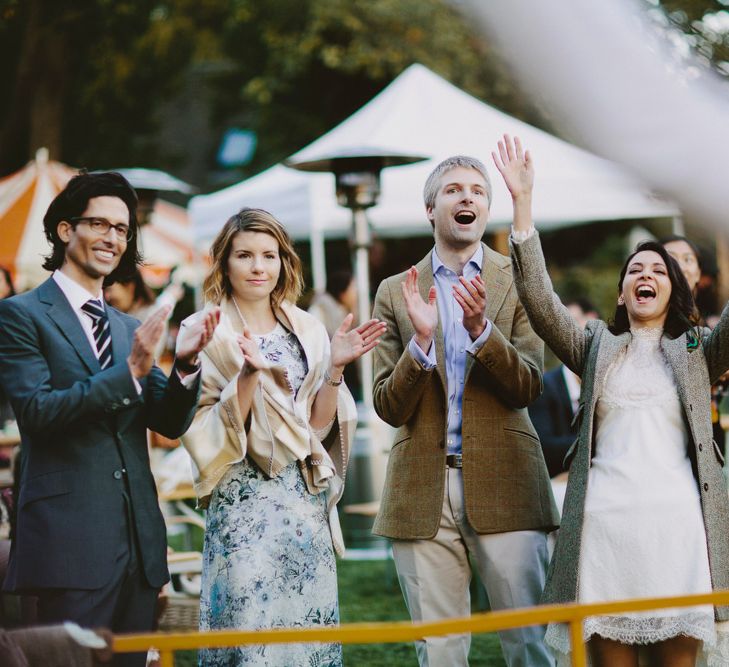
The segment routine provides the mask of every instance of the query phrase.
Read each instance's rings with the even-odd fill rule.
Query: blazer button
[[[128,406],[130,403],[131,402],[129,398],[125,397],[122,401],[123,405]]]
[[[701,451],[703,450],[703,446],[702,443],[699,443],[698,446],[698,450]]]
[[[113,474],[114,479],[119,480],[122,478],[122,473],[120,470],[116,470]]]
[[[703,486],[705,491],[708,491],[709,487],[708,483],[704,483],[704,485]]]

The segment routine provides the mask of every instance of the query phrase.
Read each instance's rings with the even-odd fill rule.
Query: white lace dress
[[[582,603],[711,592],[711,585],[707,545],[698,488],[687,453],[688,436],[672,372],[660,348],[661,329],[636,329],[627,350],[609,367],[596,409],[595,451],[589,474],[585,503],[578,585],[578,601]],[[595,635],[629,644],[646,644],[684,635],[701,639],[708,654],[717,644],[713,606],[700,606],[590,618],[584,624],[584,641]],[[561,654],[570,653],[567,626],[550,624],[545,641]],[[709,664],[726,665],[726,660],[709,660]]]

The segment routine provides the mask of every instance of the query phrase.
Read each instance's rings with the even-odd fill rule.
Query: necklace
[[[238,305],[235,297],[231,294],[231,298],[234,304],[237,313],[242,324],[244,328],[250,328],[243,315]],[[278,319],[274,316],[274,327],[269,331],[263,334],[256,334],[251,331],[251,335],[252,335],[260,339],[274,332],[280,323]]]
[[[248,326],[241,312],[236,300],[235,296],[231,295],[232,300],[234,304],[236,311],[242,324],[244,328]]]

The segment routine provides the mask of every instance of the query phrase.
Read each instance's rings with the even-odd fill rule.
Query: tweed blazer
[[[511,244],[517,289],[535,330],[566,365],[582,378],[580,403],[578,410],[578,437],[566,457],[569,476],[560,532],[547,580],[543,601],[549,603],[563,603],[576,600],[584,504],[592,455],[595,411],[602,387],[601,383],[611,363],[627,346],[631,339],[630,331],[616,336],[609,331],[604,321],[590,321],[584,332],[573,320],[554,292],[545,265],[538,234],[534,234],[525,241]],[[699,329],[698,336],[683,334],[675,339],[663,336],[660,347],[672,369],[689,434],[689,455],[694,459],[706,533],[713,589],[729,589],[729,499],[722,469],[723,459],[712,437],[710,402],[710,386],[729,366],[729,308],[725,308],[719,323],[713,331],[706,328]],[[729,607],[717,607],[717,619],[729,621]]]
[[[482,273],[487,293],[486,315],[494,325],[488,338],[476,354],[467,357],[462,408],[462,442],[465,506],[469,523],[480,534],[533,529],[553,530],[559,522],[539,441],[525,408],[542,390],[543,344],[532,330],[513,284],[510,260],[485,246]],[[414,331],[406,310],[401,284],[405,279],[405,272],[380,283],[373,313],[388,325],[374,352],[374,406],[381,419],[397,428],[388,462],[387,476],[380,508],[373,530],[376,534],[399,539],[428,539],[435,536],[440,524],[446,472],[447,386],[443,332],[439,324],[435,337],[436,369],[425,370],[407,349]],[[425,300],[434,281],[431,252],[418,263],[418,290]]]

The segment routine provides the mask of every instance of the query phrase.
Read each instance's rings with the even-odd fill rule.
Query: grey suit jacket
[[[603,378],[611,363],[629,343],[631,336],[629,332],[614,336],[603,321],[590,321],[583,332],[554,293],[546,268],[537,233],[522,243],[512,244],[515,280],[520,296],[535,330],[565,364],[582,378],[579,412],[579,435],[567,457],[569,477],[560,532],[545,588],[544,601],[550,603],[570,602],[576,600],[584,503],[592,454],[595,410],[600,390],[598,379]],[[701,329],[699,345],[684,334],[675,339],[664,336],[660,344],[673,371],[697,466],[698,483],[706,532],[712,581],[714,589],[729,589],[729,499],[723,475],[721,455],[712,438],[710,403],[710,386],[729,366],[729,307],[726,307],[715,330]],[[719,607],[716,614],[720,620],[729,620],[729,607]]]
[[[494,323],[489,337],[477,354],[467,357],[462,409],[462,441],[465,506],[469,522],[479,534],[521,530],[550,530],[558,526],[558,517],[540,444],[525,408],[542,390],[543,344],[532,331],[515,290],[509,259],[484,246],[483,278],[487,293],[486,315]],[[374,533],[399,539],[429,539],[437,534],[441,515],[446,471],[447,385],[443,331],[439,324],[435,339],[437,367],[426,371],[411,355],[407,346],[414,333],[405,305],[401,287],[405,273],[383,280],[377,293],[373,315],[387,323],[387,328],[374,352],[374,407],[383,420],[398,428],[389,457],[385,487]],[[418,263],[418,290],[425,300],[434,281],[430,253]]]
[[[146,431],[147,427],[171,438],[179,437],[191,423],[199,391],[199,377],[192,389],[183,388],[175,372],[169,381],[157,367],[141,382],[142,394],[135,387],[126,361],[138,321],[108,307],[114,363],[103,372],[73,309],[53,278],[34,290],[0,302],[0,381],[16,413],[22,440],[23,463],[21,472],[16,537],[13,542],[5,590],[24,591],[42,588],[95,589],[110,581],[120,541],[126,539],[124,518],[128,509],[124,493],[131,502],[132,527],[136,532],[143,569],[150,586],[159,587],[167,581],[165,525],[158,506],[156,489],[148,459]]]

